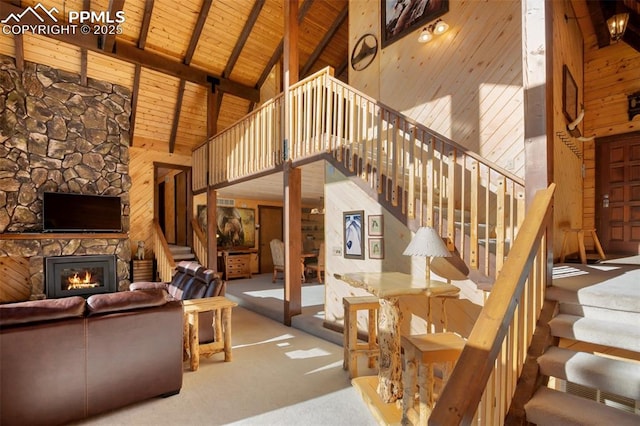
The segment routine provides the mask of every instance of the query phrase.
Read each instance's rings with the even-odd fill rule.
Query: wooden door
[[[628,134],[609,137],[597,140],[596,177],[596,220],[599,238],[606,253],[625,254],[640,254],[640,131]]]
[[[260,273],[267,273],[273,271],[273,265],[270,247],[270,241],[273,239],[283,239],[283,210],[281,207],[269,206],[258,206],[259,224],[260,224],[259,235],[259,247]]]

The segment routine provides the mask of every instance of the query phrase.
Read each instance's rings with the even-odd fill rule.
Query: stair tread
[[[188,253],[182,254],[174,253],[173,256],[174,260],[190,260],[195,259],[195,255],[192,253]]]
[[[640,400],[640,363],[620,360],[583,352],[577,352],[569,349],[552,346],[548,348],[544,354],[538,358],[541,373],[546,376],[557,377],[575,383],[615,394],[636,400]]]
[[[549,324],[553,336],[577,340],[617,348],[640,352],[640,328],[635,324],[629,324],[600,320],[572,315],[566,314],[559,314],[552,319]]]
[[[540,387],[531,400],[525,404],[525,409],[527,421],[540,425],[560,424],[564,426],[614,425],[619,426],[637,426],[640,422],[640,416],[614,408],[605,405],[591,400],[544,387]]]
[[[192,251],[191,247],[187,246],[181,246],[173,245],[169,245],[169,248],[172,253],[177,252],[190,252]]]

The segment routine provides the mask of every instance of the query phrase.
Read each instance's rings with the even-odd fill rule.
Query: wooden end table
[[[229,363],[232,359],[231,332],[231,318],[232,308],[238,304],[222,296],[183,300],[183,309],[185,317],[185,337],[189,341],[184,344],[189,347],[190,357],[190,367],[192,371],[196,371],[199,366],[199,355],[210,356],[215,353],[224,352],[225,356],[224,361]],[[208,311],[214,311],[214,329],[215,339],[213,342],[200,345],[198,337],[199,324],[198,313]]]

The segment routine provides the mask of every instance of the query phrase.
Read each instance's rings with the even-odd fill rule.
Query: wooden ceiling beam
[[[135,131],[135,127],[137,111],[137,107],[139,96],[139,92],[141,73],[141,68],[140,64],[135,66],[134,77],[132,94],[131,103],[130,126],[130,140],[129,142],[130,146],[133,146],[133,142]]]
[[[316,47],[301,70],[300,75],[304,77],[308,74],[310,70],[318,59],[335,34],[348,16],[348,3],[339,14],[334,21],[322,39]]]
[[[284,43],[284,38],[282,38],[280,42],[266,66],[258,80],[255,86],[256,89],[259,89],[264,83],[274,65],[281,59],[283,53]],[[298,24],[302,23],[303,20],[312,5],[314,0],[304,0],[304,3],[300,7],[298,11]]]
[[[146,40],[150,26],[150,23],[154,6],[154,0],[145,0],[145,6],[144,13],[141,25],[140,32],[137,45],[139,49],[144,49],[146,44]]]
[[[188,65],[190,64],[194,54],[205,23],[208,16],[209,12],[212,2],[212,0],[204,0],[193,32],[191,38],[184,60],[184,63]]]
[[[211,80],[215,80],[220,90],[250,101],[259,102],[260,94],[258,89],[222,77],[209,75],[204,71],[162,55],[138,48],[134,45],[115,40],[113,52],[105,52],[99,48],[97,35],[76,33],[78,34],[49,34],[47,37],[112,57],[123,61],[140,65],[144,67],[153,69],[159,72],[202,85],[208,85]],[[0,2],[0,11],[3,17],[11,13],[21,14],[25,9],[5,2]],[[40,24],[32,14],[27,14],[22,17],[21,23],[36,25]]]
[[[265,3],[265,0],[256,0],[240,35],[228,60],[225,68],[223,72],[223,77],[229,77],[231,73],[254,26]]]
[[[104,52],[112,52],[113,50],[116,38],[116,31],[110,31],[106,34],[102,34],[99,40],[100,46]],[[109,17],[115,17],[117,13],[122,11],[124,7],[125,0],[109,0],[109,3],[107,12]]]
[[[180,113],[182,105],[183,97],[185,89],[185,80],[180,80],[180,82],[178,90],[177,99],[174,110],[172,127],[169,144],[169,153],[173,153],[175,149],[175,145],[176,141],[178,127],[179,125]]]

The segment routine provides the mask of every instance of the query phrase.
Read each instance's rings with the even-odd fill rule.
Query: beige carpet
[[[233,313],[233,361],[225,364],[222,353],[209,358],[202,358],[199,370],[191,373],[186,366],[181,394],[164,399],[156,398],[78,423],[78,425],[331,425],[373,425],[377,424],[358,394],[351,386],[347,373],[342,368],[342,347],[279,323],[238,306]]]

